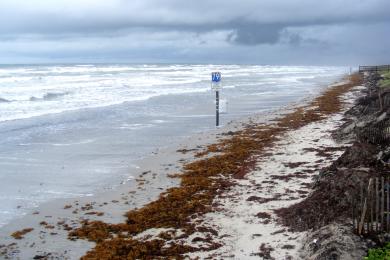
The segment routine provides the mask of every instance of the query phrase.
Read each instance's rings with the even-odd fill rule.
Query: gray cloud
[[[29,0],[1,0],[0,5],[0,63],[19,60],[42,60],[55,61],[68,60],[131,61],[214,62],[251,62],[284,63],[288,62],[303,63],[328,63],[356,62],[371,59],[384,60],[383,56],[388,52],[387,48],[377,48],[365,51],[360,51],[364,46],[389,42],[390,8],[390,0],[333,0],[323,1],[301,0],[241,0],[203,0],[193,1],[171,0],[112,0],[108,1],[98,0]],[[361,37],[366,34],[372,35],[372,31],[378,32],[374,37]],[[248,52],[258,53],[258,55],[244,55]]]
[[[228,41],[234,43],[247,45],[268,44],[274,44],[279,41],[280,33],[284,27],[283,25],[275,24],[246,24],[241,26],[237,26],[234,32],[227,37]]]
[[[351,22],[368,22],[389,21],[390,2],[386,0],[372,0],[368,1],[342,0],[315,1],[309,0],[264,0],[260,1],[254,0],[237,1],[233,0],[215,0],[211,1],[203,0],[194,1],[170,0],[163,1],[153,0],[112,0],[108,1],[98,0],[69,0],[65,1],[35,0],[26,1],[22,0],[2,0],[0,4],[0,33],[5,34],[25,33],[29,34],[74,33],[86,34],[118,31],[140,27],[146,28],[186,30],[210,30],[228,28],[249,32],[258,26],[295,25],[321,24]]]

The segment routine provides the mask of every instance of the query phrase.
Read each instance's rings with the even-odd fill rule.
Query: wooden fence
[[[376,234],[390,231],[390,178],[370,178],[368,183],[360,185],[360,194],[357,195],[352,203],[352,217],[354,229],[358,235],[371,234]]]
[[[355,130],[356,136],[359,141],[363,143],[369,143],[382,145],[386,145],[390,144],[390,121],[386,120],[384,120],[377,123],[370,124],[363,128],[357,128],[357,130]]]
[[[359,73],[367,71],[371,72],[376,71],[376,72],[379,71],[390,71],[390,65],[381,65],[377,66],[359,66]]]

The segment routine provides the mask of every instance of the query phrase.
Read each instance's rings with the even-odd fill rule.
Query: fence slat
[[[364,192],[368,192],[365,195],[365,196],[367,199],[367,210],[365,214],[366,224],[367,222],[365,233],[369,233],[370,227],[370,215],[369,217],[368,212],[370,205],[370,200],[369,196],[368,189]]]
[[[356,229],[355,222],[355,200],[353,196],[352,195],[351,201],[352,217],[352,221],[353,231],[354,233]]]
[[[360,223],[362,214],[363,214],[364,201],[365,195],[364,197],[365,193],[365,187],[364,183],[361,183],[361,195],[360,195],[361,197],[360,210],[358,218],[359,218],[357,222]],[[362,233],[363,231],[363,234],[365,230],[364,229],[365,228],[364,223],[364,216],[363,219],[363,228],[360,232]]]
[[[379,193],[378,186],[379,182],[378,178],[375,178],[375,205],[376,203],[375,210],[375,221],[376,219],[375,228],[376,232],[378,232],[379,215]]]
[[[387,210],[386,219],[386,231],[388,232],[390,231],[389,224],[389,216],[390,210],[389,206],[390,202],[390,196],[389,185],[390,181],[389,183],[389,178],[387,178],[387,184],[386,188],[387,194],[387,201],[386,206]]]
[[[364,225],[364,222],[367,209],[367,197],[364,199],[364,203],[361,204],[363,205],[360,220],[358,232],[359,235],[362,234],[363,229]],[[372,178],[370,178],[368,185],[367,194],[369,194],[371,186],[372,180]],[[363,186],[361,186],[361,201],[363,202]]]
[[[381,203],[381,213],[380,218],[381,216],[381,220],[380,224],[381,223],[380,229],[383,233],[384,229],[384,201],[385,203],[384,198],[384,179],[385,178],[381,177],[381,201],[380,199]]]
[[[371,193],[366,196],[369,196],[370,202],[370,232],[373,232],[374,226],[373,228],[374,217],[374,213],[373,215],[374,209],[374,194],[373,192],[369,192]]]

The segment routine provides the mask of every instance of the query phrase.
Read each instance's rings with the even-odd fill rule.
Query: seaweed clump
[[[321,120],[330,114],[341,111],[342,107],[341,95],[360,83],[360,76],[354,75],[350,82],[329,88],[319,97],[306,106],[300,107],[269,125],[250,123],[242,130],[232,133],[217,143],[209,146],[203,151],[194,156],[199,159],[185,165],[182,172],[179,176],[181,180],[180,186],[172,188],[161,194],[159,198],[139,209],[132,210],[126,213],[127,219],[125,223],[117,224],[111,224],[98,221],[83,221],[80,228],[73,230],[69,233],[69,239],[86,239],[97,243],[96,247],[89,251],[82,259],[152,259],[167,258],[182,259],[184,255],[196,251],[214,250],[222,245],[213,242],[211,235],[218,235],[216,231],[204,226],[197,219],[203,215],[214,210],[213,205],[214,198],[234,185],[234,178],[241,178],[255,166],[256,159],[264,153],[278,138],[282,134],[289,130],[298,128],[312,122]],[[149,229],[157,229],[160,228],[180,230],[182,234],[178,238],[163,232],[156,238],[152,240],[135,238],[135,236]],[[202,246],[186,245],[182,239],[187,238],[196,232],[210,233],[202,241]]]
[[[32,229],[34,228],[25,228],[25,229],[18,231],[15,232],[11,234],[12,237],[19,240],[24,238],[24,235],[34,230]]]

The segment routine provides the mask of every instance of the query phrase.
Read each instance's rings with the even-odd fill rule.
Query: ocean
[[[0,227],[43,203],[58,198],[88,196],[105,189],[112,189],[122,181],[133,179],[132,171],[138,167],[136,161],[149,155],[157,149],[178,143],[184,138],[203,131],[215,129],[215,93],[211,89],[211,72],[220,71],[222,75],[222,88],[220,92],[222,107],[221,124],[252,114],[276,110],[318,93],[328,85],[346,75],[350,68],[342,67],[288,66],[162,64],[149,65],[107,64],[92,64],[88,65],[0,65]]]

